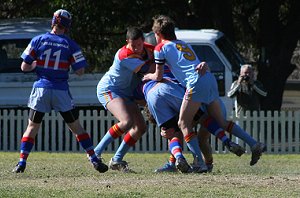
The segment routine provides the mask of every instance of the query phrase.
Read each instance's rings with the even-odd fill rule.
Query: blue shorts
[[[159,126],[162,126],[161,125],[175,116],[177,116],[179,113],[182,102],[182,99],[184,95],[185,91],[185,89],[181,86],[176,83],[170,82],[166,82],[162,83],[159,83],[152,88],[151,88],[147,94],[147,103],[149,110],[153,116]]]
[[[187,100],[191,100],[197,102],[203,103],[205,104],[209,104],[215,100],[219,98],[218,87],[217,82],[214,76],[214,75],[209,72],[204,75],[200,77],[193,87],[187,88],[184,98]]]
[[[101,85],[100,81],[97,86],[97,97],[99,101],[106,110],[108,108],[106,107],[109,102],[116,98],[121,98],[125,100],[126,102],[130,103],[134,103],[134,99],[133,96],[129,96],[125,94],[118,89],[114,89],[113,87],[105,87]]]
[[[32,109],[37,111],[46,113],[49,112],[53,109],[56,111],[65,112],[70,110],[74,108],[73,98],[72,97],[69,91],[70,90],[45,89],[47,88],[33,88],[30,95],[28,102],[28,107]]]

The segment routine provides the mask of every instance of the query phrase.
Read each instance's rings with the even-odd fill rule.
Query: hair
[[[141,28],[133,26],[134,27],[129,27],[127,28],[126,39],[129,40],[136,40],[140,38],[144,39],[143,30],[142,32]]]
[[[152,29],[154,33],[160,33],[163,37],[165,39],[170,40],[174,40],[176,39],[175,28],[175,24],[173,20],[169,17],[164,15],[159,15],[154,17],[153,18],[154,22],[153,23]]]
[[[64,29],[69,29],[71,25],[72,18],[70,13],[66,10],[60,9],[54,12],[51,24],[52,29],[55,26],[59,27],[61,29],[66,28]]]
[[[241,65],[241,70],[244,69],[248,68],[252,70],[253,70],[253,69],[252,65],[248,64],[243,64],[245,65]]]
[[[150,111],[147,104],[144,106],[144,111],[145,115],[149,122],[153,124],[157,124],[156,121]]]

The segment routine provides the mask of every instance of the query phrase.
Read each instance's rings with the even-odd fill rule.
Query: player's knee
[[[75,122],[78,118],[79,117],[79,113],[78,109],[75,108],[69,111],[64,112],[60,112],[61,115],[66,123],[71,123]]]
[[[168,139],[171,139],[175,137],[179,137],[178,136],[179,131],[172,127],[173,128],[169,128],[163,127],[161,129],[161,136]]]
[[[119,126],[122,130],[127,131],[131,128],[132,128],[132,127],[134,123],[132,120],[121,120],[118,125],[119,125]]]
[[[29,120],[30,120],[34,123],[40,124],[41,123],[43,118],[45,114],[46,113],[41,112],[31,109],[30,108],[29,115]]]

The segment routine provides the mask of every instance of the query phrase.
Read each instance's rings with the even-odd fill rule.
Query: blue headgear
[[[57,24],[62,26],[66,28],[67,29],[69,29],[71,25],[71,14],[66,10],[60,9],[55,12],[54,13],[52,20],[52,25],[53,25]]]

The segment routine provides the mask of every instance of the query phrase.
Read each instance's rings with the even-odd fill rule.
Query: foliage
[[[77,0],[61,1],[63,0],[26,0],[22,1],[14,0],[2,0],[0,4],[1,13],[0,18],[21,18],[37,16],[42,17],[51,17],[53,12],[60,8],[68,9],[73,15],[73,24],[70,33],[71,37],[80,44],[90,65],[90,72],[104,72],[110,67],[114,55],[118,48],[125,44],[125,33],[128,26],[139,25],[146,32],[151,31],[152,17],[158,14],[167,14],[175,20],[177,27],[191,29],[209,28],[218,29],[225,33],[236,45],[249,62],[253,62],[258,63],[259,78],[263,83],[269,93],[262,103],[263,109],[274,110],[279,110],[281,105],[284,86],[287,79],[295,69],[295,65],[290,63],[292,55],[300,36],[300,2],[296,0],[254,0],[250,1],[234,0],[223,1],[213,0],[154,0],[150,1],[134,0],[113,0],[109,1],[101,0],[96,1],[92,0],[81,1]]]
[[[214,154],[214,169],[212,174],[186,174],[176,173],[156,174],[152,171],[158,167],[163,165],[169,154],[157,154],[128,153],[125,158],[129,163],[129,166],[138,173],[136,174],[126,174],[110,170],[104,174],[100,174],[94,170],[87,160],[85,154],[81,153],[44,153],[32,152],[27,160],[28,164],[27,168],[23,174],[15,174],[10,172],[18,159],[18,153],[0,152],[0,174],[1,178],[0,183],[0,197],[82,197],[173,197],[177,195],[181,197],[280,197],[300,197],[300,191],[299,187],[300,179],[300,174],[299,170],[300,159],[299,155],[263,155],[258,164],[252,167],[249,166],[250,155],[246,154],[239,158],[230,154]],[[103,156],[107,161],[113,154],[104,154]],[[188,160],[191,160],[191,154],[186,154]]]

